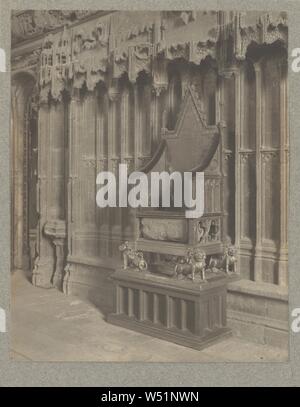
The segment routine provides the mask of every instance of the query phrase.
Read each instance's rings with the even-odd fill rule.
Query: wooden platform
[[[114,313],[108,315],[107,321],[113,324],[185,346],[199,350],[231,334],[230,330],[226,325],[226,277],[222,274],[211,273],[207,275],[207,282],[194,282],[186,280],[178,280],[169,277],[135,271],[127,271],[119,269],[112,276],[115,287],[115,308]]]

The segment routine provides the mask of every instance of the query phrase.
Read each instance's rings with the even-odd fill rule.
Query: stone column
[[[108,121],[108,169],[115,174],[117,187],[118,185],[118,171],[121,158],[121,145],[120,122],[121,118],[118,109],[118,104],[120,101],[120,90],[118,81],[113,78],[108,89],[109,104]],[[118,207],[114,208],[109,208],[110,230],[112,240],[110,246],[111,251],[109,255],[113,255],[118,249],[119,242],[115,242],[115,238],[121,235],[121,208]],[[118,204],[118,188],[117,189],[117,206]]]
[[[152,87],[150,83],[147,83],[144,87],[143,108],[144,114],[144,118],[143,135],[145,136],[143,142],[143,153],[144,159],[146,162],[150,160],[151,156],[153,137],[152,117],[151,115],[152,93]]]
[[[140,155],[141,148],[140,144],[141,144],[140,138],[141,128],[141,116],[139,96],[139,87],[137,83],[135,83],[134,86],[134,124],[135,154],[135,168],[137,169],[140,165],[139,157]]]
[[[128,176],[134,169],[134,140],[133,127],[131,124],[131,112],[134,106],[130,105],[130,90],[129,85],[124,88],[122,95],[121,106],[121,162],[127,165]],[[135,211],[133,208],[127,207],[129,208],[121,208],[122,216],[122,240],[132,240],[133,238]]]
[[[241,70],[238,66],[233,69],[235,92],[235,185],[236,189],[235,194],[235,244],[237,251],[237,270],[239,270],[242,275],[240,254],[241,234],[241,191],[241,157],[240,153],[241,145],[242,119],[241,121],[241,106],[243,106],[242,79]]]
[[[152,141],[155,147],[156,146],[157,146],[159,142],[159,104],[160,88],[158,87],[153,86],[152,88],[151,105],[151,127]]]
[[[256,81],[256,244],[255,251],[254,274],[254,281],[260,282],[263,280],[262,275],[262,258],[261,260],[262,252],[262,196],[263,192],[262,187],[262,156],[261,152],[262,140],[262,73],[260,60],[254,64],[255,75]]]
[[[167,91],[168,85],[168,76],[167,67],[168,61],[164,58],[155,58],[153,62],[153,68],[152,72],[153,76],[152,90],[151,113],[152,140],[155,146],[158,145],[161,131],[163,114],[162,110],[164,107],[162,102],[163,94]]]
[[[151,115],[152,138],[152,142],[154,143],[154,147],[158,145],[160,141],[160,137],[162,120],[162,114],[163,112],[161,111],[162,107],[161,99],[163,95],[167,88],[167,85],[163,85],[153,84],[152,88],[152,92]]]
[[[52,286],[51,279],[54,267],[54,262],[53,249],[50,240],[44,236],[43,229],[48,217],[48,207],[49,193],[47,185],[48,181],[49,156],[50,122],[50,107],[47,100],[41,100],[40,103],[38,117],[38,133],[39,137],[38,150],[38,174],[37,197],[37,210],[39,217],[37,232],[37,256],[35,260],[34,268],[32,274],[32,283],[37,286],[48,288]]]
[[[278,284],[284,286],[288,286],[288,238],[287,234],[288,228],[288,196],[289,190],[288,185],[289,163],[289,151],[288,128],[288,113],[287,90],[287,68],[285,60],[280,60],[280,139],[280,183],[281,187],[280,192],[280,238],[279,261],[278,280]]]
[[[151,137],[152,135],[150,130],[151,120],[150,112],[151,108],[151,87],[149,83],[142,84],[137,84],[137,102],[138,104],[136,112],[137,116],[139,120],[139,127],[137,128],[138,140],[138,150],[137,148],[138,156],[138,166],[143,166],[151,157]]]
[[[25,118],[25,102],[21,86],[13,83],[11,93],[12,126],[11,131],[12,131],[13,145],[12,163],[13,167],[13,176],[12,217],[13,236],[12,247],[13,267],[19,269],[23,269],[23,176],[24,178],[23,169],[24,154]]]
[[[26,191],[24,188],[24,182],[27,175],[27,157],[26,157],[28,145],[27,122],[27,117],[28,105],[34,85],[34,78],[28,74],[21,74],[12,79],[11,103],[12,113],[12,170],[13,181],[12,202],[12,226],[13,230],[12,243],[12,267],[20,269],[27,266],[29,260],[24,247],[28,240],[26,225],[23,223],[27,221]]]
[[[70,293],[69,286],[68,287],[71,277],[72,277],[70,271],[72,269],[71,264],[68,260],[72,258],[73,252],[73,232],[77,209],[77,203],[79,191],[78,178],[78,138],[81,134],[78,134],[80,100],[80,90],[74,87],[71,92],[68,113],[68,155],[66,158],[68,165],[67,196],[67,222],[66,226],[67,230],[67,243],[68,257],[66,261],[65,271],[63,277],[63,289],[64,293]],[[56,257],[56,263],[58,258],[62,258],[63,253],[60,256],[58,250],[64,250],[64,243],[61,238],[60,240],[54,239],[53,244],[55,245]],[[57,269],[64,266],[60,261],[56,265]],[[58,281],[53,281],[56,286]]]
[[[32,277],[33,284],[44,287],[52,287],[53,270],[55,269],[55,252],[51,240],[45,233],[46,224],[50,222],[66,222],[65,181],[65,138],[67,131],[65,119],[65,101],[61,100],[48,103],[48,99],[41,103],[39,114],[39,136],[38,159],[38,208],[39,218],[37,238],[37,250],[38,254],[36,259]]]
[[[108,170],[108,120],[109,102],[106,90],[103,85],[99,91],[98,97],[96,125],[96,175],[100,172]],[[100,235],[100,256],[104,257],[108,255],[109,251],[109,243],[107,238],[109,231],[109,208],[101,208],[97,207],[97,214],[96,219],[97,225]]]
[[[220,123],[221,139],[221,146],[219,147],[221,150],[221,163],[222,185],[221,207],[223,211],[223,215],[221,220],[222,230],[221,241],[226,241],[233,238],[234,230],[231,234],[230,222],[234,222],[234,204],[229,208],[230,202],[228,205],[229,194],[235,194],[235,191],[230,187],[231,177],[235,174],[230,172],[233,167],[232,162],[234,158],[233,149],[229,142],[229,132],[230,130],[228,124],[230,118],[228,116],[228,103],[226,103],[226,89],[227,83],[231,80],[233,75],[232,72],[221,72],[219,79],[219,103],[216,104],[220,106],[217,110],[218,114],[215,122]],[[232,210],[232,214],[230,217],[230,208]],[[231,109],[235,108],[231,105]]]

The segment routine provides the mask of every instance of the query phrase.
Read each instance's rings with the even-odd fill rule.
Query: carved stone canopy
[[[263,44],[268,45],[277,42],[286,47],[288,35],[286,14],[281,12],[269,13],[254,11],[244,13],[237,11],[180,11],[176,12],[152,11],[124,11],[58,10],[26,10],[12,13],[12,70],[39,67],[39,82],[41,89],[41,100],[48,101],[49,94],[54,100],[60,100],[64,91],[71,92],[72,88],[79,89],[86,86],[89,91],[93,91],[99,82],[105,82],[110,75],[117,80],[127,73],[130,82],[135,83],[140,73],[145,72],[152,77],[154,86],[157,92],[167,87],[166,74],[166,63],[179,59],[191,64],[199,65],[208,57],[217,61],[220,72],[228,70],[236,61],[245,59],[249,45],[259,46]],[[42,39],[28,51],[21,44],[26,40],[37,38]]]
[[[197,95],[192,86],[188,86],[181,107],[175,129],[171,131],[165,128],[162,129],[162,141],[152,159],[141,171],[147,172],[158,169],[169,171],[189,172],[202,171],[208,166],[216,151],[220,140],[220,133],[218,125],[206,125],[205,116],[201,108],[201,105]]]

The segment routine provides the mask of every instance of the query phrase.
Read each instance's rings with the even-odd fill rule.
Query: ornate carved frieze
[[[54,99],[59,99],[62,91],[71,87],[80,88],[85,84],[91,92],[99,81],[106,81],[108,75],[118,79],[126,72],[131,82],[135,82],[140,72],[145,72],[153,77],[154,88],[158,95],[166,86],[166,70],[165,62],[181,58],[198,65],[208,56],[219,60],[223,68],[237,60],[244,59],[249,45],[253,43],[260,44],[270,44],[278,41],[287,44],[287,30],[286,15],[282,13],[264,14],[257,12],[238,12],[230,13],[230,18],[221,18],[225,12],[175,11],[130,12],[60,11],[31,11],[13,14],[13,43],[38,34],[44,34],[51,30],[59,29],[59,31],[47,35],[43,42],[40,60],[40,83],[45,101],[50,93]],[[39,50],[29,54],[27,64],[36,64],[34,58],[39,59]],[[24,64],[24,57],[17,57],[12,65]],[[230,40],[233,44],[232,51],[228,52]],[[81,24],[73,25],[79,20],[83,20]],[[89,21],[85,21],[85,17],[90,17]]]
[[[12,19],[12,44],[16,44],[16,43],[50,31],[83,19],[96,13],[98,13],[92,10],[27,10],[23,11],[19,11],[13,12]]]
[[[93,90],[99,81],[106,81],[109,77],[120,78],[125,72],[128,76],[130,81],[134,83],[141,72],[145,72],[153,77],[154,90],[158,95],[167,87],[166,66],[166,61],[182,58],[190,62],[198,64],[209,55],[215,58],[215,50],[218,29],[209,28],[210,24],[203,24],[206,14],[191,11],[165,15],[161,12],[127,12],[113,13],[93,19],[76,26],[65,24],[63,30],[46,36],[43,42],[40,63],[40,85],[42,89],[42,98],[47,99],[49,94],[55,99],[59,99],[63,90],[72,87],[80,88],[85,84],[88,90]],[[172,34],[178,32],[175,20],[185,27],[190,24],[197,25],[192,29],[193,37],[187,35],[177,38]],[[171,33],[170,37],[166,38],[165,32],[167,27]],[[29,18],[35,19],[34,12]],[[209,23],[211,23],[211,18],[209,14]],[[69,15],[63,17],[68,19]]]

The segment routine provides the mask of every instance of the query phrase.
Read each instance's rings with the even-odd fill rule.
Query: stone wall
[[[19,268],[31,263],[33,284],[46,287],[54,284],[65,292],[83,295],[108,309],[111,304],[111,287],[108,275],[120,262],[119,245],[121,241],[134,239],[136,231],[134,211],[125,208],[101,209],[96,206],[96,173],[106,169],[116,172],[119,163],[126,163],[130,171],[141,168],[151,159],[159,145],[162,127],[174,128],[181,103],[188,86],[192,86],[200,102],[208,124],[222,124],[224,130],[218,156],[221,161],[221,171],[217,180],[206,182],[207,207],[217,201],[222,215],[222,241],[232,240],[238,250],[238,266],[242,278],[251,282],[254,291],[265,284],[287,290],[287,189],[288,167],[287,92],[287,21],[284,13],[175,11],[133,12],[25,11],[13,14],[12,80],[15,90],[12,94],[13,195],[13,267]],[[258,302],[248,310],[249,294],[233,289],[228,297],[234,323],[239,320],[239,313],[260,314]],[[28,193],[29,171],[33,132],[37,132],[37,199]],[[36,205],[38,224],[36,228],[29,222],[28,203],[30,207]],[[34,110],[38,126],[28,126]],[[265,296],[271,305],[274,298],[266,290]],[[286,297],[280,300],[286,310]],[[283,319],[280,313],[270,319]],[[235,305],[244,301],[243,308]]]

